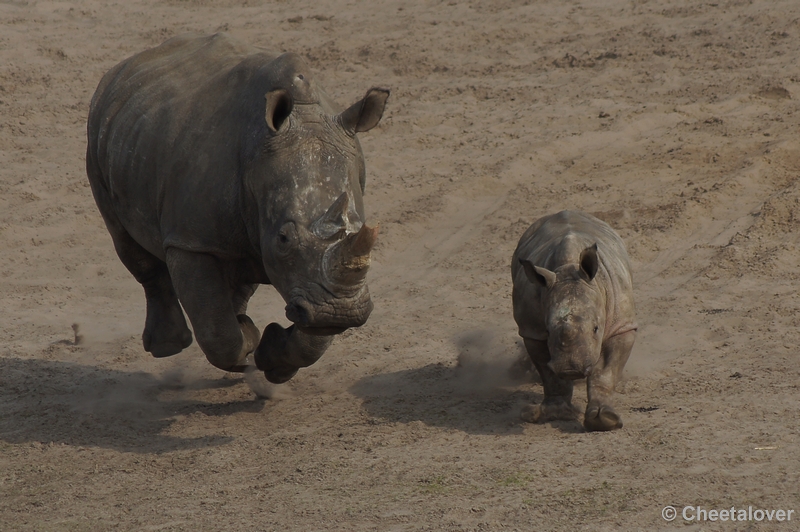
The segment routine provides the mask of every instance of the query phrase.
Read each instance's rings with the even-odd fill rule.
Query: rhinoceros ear
[[[377,125],[382,117],[390,91],[383,88],[370,88],[363,99],[353,105],[338,115],[341,124],[348,132],[355,133],[368,131]]]
[[[293,99],[288,91],[283,89],[277,89],[266,94],[266,108],[265,117],[267,125],[273,133],[278,131],[292,112],[293,106]]]
[[[530,282],[537,284],[543,287],[550,288],[555,284],[557,278],[555,273],[545,268],[533,265],[531,261],[519,258],[519,262],[523,266],[526,275]]]
[[[598,270],[599,264],[597,252],[598,248],[596,242],[593,246],[588,247],[582,251],[580,258],[580,268],[588,277],[590,281],[594,279]]]

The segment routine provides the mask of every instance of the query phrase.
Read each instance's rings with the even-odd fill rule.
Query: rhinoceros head
[[[537,266],[526,260],[520,260],[529,280],[540,285],[543,289],[543,306],[546,310],[546,325],[548,333],[548,344],[551,360],[548,365],[560,378],[575,379],[587,377],[600,358],[605,325],[605,299],[595,279],[598,269],[597,244],[582,250],[579,264],[567,264],[553,271]]]
[[[324,95],[295,64],[291,86],[270,91],[266,96],[266,124],[268,131],[261,156],[260,171],[251,179],[250,190],[257,205],[258,241],[264,268],[271,282],[287,303],[285,316],[303,331],[312,334],[333,334],[365,323],[373,307],[366,284],[366,274],[370,261],[370,252],[376,240],[378,229],[366,226],[362,197],[365,173],[362,151],[355,134],[374,128],[381,118],[389,90],[372,88],[363,99],[342,112],[332,113]]]

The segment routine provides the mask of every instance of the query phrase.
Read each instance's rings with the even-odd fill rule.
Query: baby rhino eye
[[[593,330],[594,333],[596,334],[598,332],[599,328],[598,326],[595,326]]]

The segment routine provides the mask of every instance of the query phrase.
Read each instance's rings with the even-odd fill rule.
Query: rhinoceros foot
[[[261,337],[260,333],[250,317],[244,314],[240,314],[236,316],[242,333],[243,342],[239,359],[239,363],[226,369],[227,371],[235,373],[243,373],[248,371],[251,366],[246,361],[246,357],[254,352],[258,345]]]
[[[240,313],[237,317],[243,336],[243,345],[242,350],[245,354],[245,356],[254,352],[258,346],[261,336],[260,332],[249,316]]]
[[[286,351],[291,331],[282,327],[276,323],[271,323],[265,329],[254,355],[254,361],[258,369],[264,371],[265,376],[268,381],[275,384],[281,384],[290,380],[298,371],[299,367],[287,365],[281,359],[286,357]]]
[[[526,405],[521,412],[521,416],[524,421],[535,423],[542,423],[557,420],[562,420],[571,421],[577,419],[579,412],[571,403],[563,401],[545,402],[541,404],[536,404]]]
[[[333,339],[333,335],[308,334],[295,325],[285,329],[277,323],[271,323],[265,329],[253,356],[257,369],[264,371],[266,377],[270,382],[278,384],[288,381],[296,374],[298,369],[309,366],[318,360],[330,345]]]
[[[193,338],[191,331],[187,327],[186,322],[180,307],[170,308],[159,308],[155,305],[148,305],[148,313],[144,331],[142,337],[144,349],[149,352],[155,357],[160,358],[175,355],[191,345]]]
[[[620,417],[611,406],[594,404],[590,403],[587,407],[584,418],[583,424],[587,431],[608,431],[621,428],[623,424]]]
[[[274,384],[282,384],[292,379],[298,373],[298,368],[282,367],[264,371],[265,376],[268,381]]]

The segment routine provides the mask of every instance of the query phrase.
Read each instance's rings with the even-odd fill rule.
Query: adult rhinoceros
[[[148,304],[143,347],[157,358],[176,354],[191,344],[192,336],[181,310],[181,303],[192,324],[199,345],[212,365],[228,371],[243,371],[249,353],[270,382],[281,383],[319,359],[338,332],[364,324],[373,308],[365,278],[377,229],[366,226],[362,198],[365,182],[363,155],[356,134],[374,128],[382,117],[389,90],[371,88],[363,99],[342,112],[313,79],[304,61],[296,54],[275,55],[252,49],[223,34],[198,37],[178,37],[123,61],[103,77],[91,103],[88,124],[87,171],[93,194],[123,264],[143,286]],[[286,301],[286,316],[294,324],[286,329],[272,322],[261,335],[246,313],[247,304],[259,284],[272,284]]]

